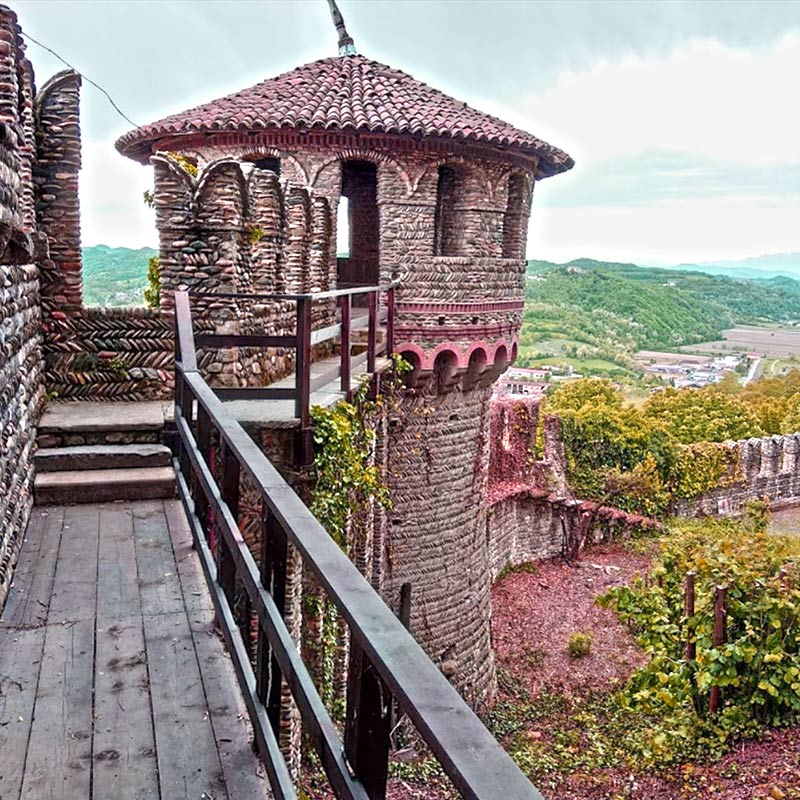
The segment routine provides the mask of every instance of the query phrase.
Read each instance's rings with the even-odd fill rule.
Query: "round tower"
[[[383,446],[393,507],[375,544],[375,581],[390,605],[398,606],[402,585],[411,584],[411,630],[470,701],[478,703],[492,692],[494,673],[489,631],[489,574],[485,517],[489,398],[495,378],[515,359],[523,306],[527,227],[535,182],[571,168],[569,155],[531,135],[452,98],[402,72],[353,53],[352,43],[340,56],[311,63],[221,99],[134,130],[117,141],[119,151],[145,164],[152,159],[156,166],[155,202],[162,247],[162,302],[169,305],[170,291],[189,286],[250,288],[260,292],[309,290],[397,281],[395,349],[412,364],[411,389],[387,427]],[[347,203],[348,243],[337,242],[335,220]],[[197,167],[197,176],[181,176],[180,161]]]

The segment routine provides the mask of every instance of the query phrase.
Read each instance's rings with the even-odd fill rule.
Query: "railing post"
[[[394,336],[395,314],[395,290],[394,286],[390,286],[387,291],[386,300],[387,298],[387,316],[386,339],[386,357],[389,358],[393,355],[394,349]]]
[[[347,394],[349,399],[351,379],[351,295],[345,295],[340,298],[341,314],[341,364],[340,368],[341,376],[341,380],[340,389]]]
[[[287,551],[287,535],[278,521],[266,505],[262,515],[262,533],[260,567],[262,585],[271,595],[282,617],[285,613],[286,595]],[[275,735],[279,736],[281,717],[282,677],[279,665],[268,642],[267,634],[259,624],[257,646],[256,687],[257,695],[264,704]]]
[[[367,373],[375,373],[376,355],[377,303],[378,297],[378,291],[370,291],[368,294],[368,336],[367,359]]]
[[[345,756],[356,777],[362,784],[371,800],[384,800],[386,794],[392,713],[392,698],[386,686],[356,640],[352,636],[347,685],[347,705],[345,727]]]
[[[234,520],[238,524],[240,480],[240,465],[234,452],[223,441],[222,454],[222,466],[223,470],[221,492],[223,500],[228,507]],[[234,608],[235,594],[236,568],[234,559],[228,548],[225,537],[221,535],[218,539],[218,581],[226,596],[231,607]]]
[[[312,446],[310,424],[310,401],[311,329],[311,299],[307,297],[300,297],[297,301],[296,341],[295,416],[300,419],[299,465],[307,465],[312,459]]]
[[[181,415],[186,423],[187,427],[191,430],[193,426],[193,396],[186,381],[182,375],[179,403],[179,407]],[[191,486],[192,481],[191,476],[191,464],[188,451],[186,445],[181,442],[180,449],[179,460],[181,471],[187,483]]]
[[[197,445],[203,460],[208,466],[211,440],[211,423],[207,411],[198,403],[197,428]],[[208,541],[210,524],[208,499],[200,486],[199,481],[194,476],[191,487],[195,503],[195,509]]]

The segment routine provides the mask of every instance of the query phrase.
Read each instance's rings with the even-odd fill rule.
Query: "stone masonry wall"
[[[38,225],[50,242],[49,257],[42,260],[41,277],[42,322],[47,390],[60,399],[100,400],[139,400],[169,396],[172,390],[173,324],[171,317],[155,309],[132,308],[126,309],[85,308],[82,304],[82,272],[78,181],[81,159],[79,108],[81,80],[77,73],[67,71],[58,74],[46,83],[35,97],[35,116],[37,156],[33,174]]]
[[[721,443],[718,447],[733,450],[736,454],[737,467],[735,473],[723,480],[724,485],[702,496],[681,504],[676,511],[683,516],[709,515],[734,516],[743,513],[749,501],[768,497],[773,508],[800,503],[800,433]]]
[[[477,389],[467,392],[421,393],[408,397],[396,417],[389,419],[386,453],[388,480],[392,502],[382,556],[382,593],[391,607],[398,608],[402,584],[411,583],[411,629],[430,655],[470,702],[477,703],[492,695],[494,674],[489,628],[489,556],[485,532],[485,499],[488,452],[488,419],[489,389]]]
[[[43,371],[41,351],[39,296],[39,268],[37,264],[46,255],[46,241],[36,232],[31,175],[34,153],[34,136],[32,120],[33,77],[14,13],[0,5],[0,609],[7,595],[20,545],[32,508],[33,456],[36,428],[43,404]]]
[[[191,300],[195,329],[218,333],[293,335],[296,328],[294,301],[215,299],[214,294],[245,293],[303,293],[326,290],[336,285],[331,270],[333,247],[333,216],[329,200],[287,183],[281,184],[273,171],[259,169],[229,157],[204,164],[196,178],[167,156],[154,156],[156,225],[159,231],[162,307],[172,309],[175,290],[206,293]],[[227,349],[198,352],[199,367],[218,386],[263,385],[292,371],[294,351],[277,349],[265,351]],[[333,305],[327,301],[312,305],[312,325],[319,328],[333,321]]]
[[[490,416],[490,441],[486,528],[492,580],[505,568],[529,561],[553,557],[576,558],[587,543],[629,537],[658,526],[650,519],[594,503],[573,498],[566,483],[566,464],[560,425],[556,417],[541,414],[540,401],[527,398],[514,399],[502,396],[492,398]],[[540,426],[542,442],[537,442]],[[541,453],[536,452],[540,443]]]

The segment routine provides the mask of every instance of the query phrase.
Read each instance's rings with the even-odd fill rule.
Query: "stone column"
[[[34,172],[34,182],[36,193],[36,209],[39,228],[49,239],[51,265],[41,270],[42,298],[45,309],[57,309],[61,312],[78,312],[82,305],[82,273],[78,179],[81,163],[81,147],[79,117],[81,77],[76,72],[64,71],[51,78],[38,93],[35,103],[37,150],[37,160]]]

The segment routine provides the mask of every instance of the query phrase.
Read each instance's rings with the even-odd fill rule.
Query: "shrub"
[[[590,654],[594,636],[590,633],[575,632],[570,635],[567,646],[568,652],[571,658],[576,659],[584,657]]]
[[[718,754],[736,737],[754,733],[765,725],[786,725],[800,718],[800,542],[766,534],[764,514],[757,510],[745,521],[720,520],[688,521],[674,524],[662,542],[662,553],[648,579],[612,589],[599,601],[615,610],[650,656],[650,663],[633,674],[624,692],[626,702],[644,712],[659,714],[664,720],[662,735],[673,743],[666,749]],[[713,646],[714,590],[717,585],[727,585],[727,640],[720,646]],[[695,572],[696,615],[688,620],[684,613],[684,581],[687,571]],[[713,685],[721,688],[722,706],[716,715],[709,714],[709,698]],[[688,664],[684,655],[687,638],[696,643],[697,658]]]

